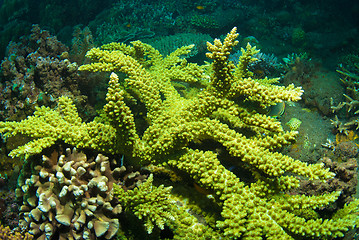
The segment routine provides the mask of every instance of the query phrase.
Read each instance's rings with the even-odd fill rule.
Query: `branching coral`
[[[144,220],[144,225],[148,233],[151,234],[155,225],[160,229],[163,230],[166,224],[175,234],[174,239],[219,239],[222,235],[214,231],[209,227],[199,222],[197,218],[191,214],[186,209],[182,209],[182,203],[179,202],[178,199],[171,194],[172,187],[165,187],[161,185],[157,187],[153,185],[153,175],[150,175],[146,182],[140,185],[132,190],[126,191],[121,187],[115,184],[114,185],[114,194],[118,199],[126,212],[131,212],[140,219]]]
[[[299,186],[299,176],[311,179],[319,179],[323,181],[332,178],[334,174],[323,168],[323,164],[309,164],[298,161],[274,151],[294,139],[296,132],[284,132],[278,121],[260,113],[261,108],[283,101],[298,101],[302,93],[302,89],[291,85],[286,87],[273,85],[253,78],[253,74],[247,68],[257,50],[248,45],[236,66],[228,60],[231,50],[237,43],[237,29],[233,29],[222,42],[216,38],[214,44],[208,43],[208,57],[214,61],[210,65],[200,66],[188,63],[181,55],[187,54],[192,46],[180,48],[168,56],[164,57],[149,45],[136,41],[130,46],[123,44],[111,44],[90,50],[87,55],[94,63],[81,66],[79,70],[122,72],[128,76],[122,82],[115,73],[111,74],[104,112],[106,116],[89,123],[82,123],[78,116],[72,103],[68,98],[61,98],[58,109],[39,108],[33,116],[21,122],[6,122],[0,124],[0,132],[8,136],[20,133],[31,136],[35,139],[28,144],[13,151],[11,155],[27,155],[40,152],[44,148],[60,140],[79,147],[89,147],[106,152],[125,154],[126,158],[133,163],[145,165],[149,163],[168,167],[177,172],[189,176],[201,186],[213,192],[218,205],[222,208],[222,219],[216,219],[217,223],[213,230],[227,238],[260,239],[291,239],[302,236],[325,239],[341,236],[356,224],[357,202],[350,206],[350,214],[342,218],[324,219],[307,219],[296,212],[303,210],[314,210],[336,200],[340,192],[334,192],[317,196],[289,195],[282,192]],[[172,82],[200,83],[203,87],[195,97],[185,98],[173,88]],[[143,113],[146,124],[144,131],[140,131],[134,113],[134,108],[128,104],[130,97],[143,103],[146,109]],[[252,184],[241,180],[243,176],[238,176],[225,167],[229,159],[232,164],[245,169],[251,174]],[[202,143],[206,141],[216,142],[227,157],[218,155],[209,147]],[[48,143],[38,147],[35,143]],[[247,101],[254,102],[252,106],[247,105]],[[164,223],[171,226],[171,221]],[[161,227],[162,223],[154,222]]]
[[[84,79],[77,70],[77,63],[72,63],[67,59],[61,57],[67,54],[68,48],[54,37],[50,35],[49,31],[41,30],[38,25],[34,25],[30,36],[23,37],[19,43],[10,42],[8,56],[1,62],[1,72],[0,76],[1,80],[0,90],[3,92],[0,98],[0,104],[3,110],[0,113],[1,120],[8,119],[14,120],[17,119],[22,119],[34,111],[34,106],[39,106],[44,105],[53,107],[57,98],[61,96],[66,96],[71,97],[76,104],[81,105],[90,113],[91,107],[86,103],[87,97],[81,93],[79,85],[83,84]]]
[[[41,153],[43,149],[51,146],[58,140],[62,140],[78,147],[85,147],[94,148],[100,150],[107,150],[111,149],[111,146],[104,146],[108,143],[102,140],[106,139],[109,143],[114,139],[113,128],[110,126],[94,121],[87,124],[82,122],[81,118],[78,115],[77,110],[72,101],[72,100],[66,97],[60,97],[58,101],[58,106],[56,110],[52,110],[46,106],[36,108],[35,114],[20,122],[2,122],[2,132],[8,132],[3,136],[8,137],[18,134],[27,134],[34,138],[33,140],[11,152],[10,156],[24,156],[26,158],[32,155]]]
[[[344,98],[345,98],[345,102],[341,102],[335,107],[333,98],[331,98],[331,108],[333,113],[339,113],[340,110],[344,108],[346,109],[347,115],[355,115],[359,113],[358,107],[359,105],[358,81],[359,79],[359,67],[358,63],[352,63],[347,67],[351,70],[346,69],[341,63],[338,70],[336,71],[341,74],[341,82],[345,85],[346,89],[346,94],[343,94]],[[347,135],[349,132],[348,130],[356,127],[356,131],[359,127],[359,122],[358,118],[352,120],[348,122],[344,123],[340,121],[336,115],[334,120],[332,120],[333,124],[338,131]]]
[[[166,222],[170,221],[174,221],[175,219],[171,214],[171,205],[174,205],[168,197],[171,191],[171,187],[164,188],[163,184],[159,187],[152,186],[153,176],[151,174],[147,181],[139,186],[139,187],[129,191],[125,191],[121,188],[117,187],[114,192],[121,202],[124,207],[129,209],[140,219],[144,218],[145,222],[145,226],[149,234],[151,234],[155,224],[156,225],[163,230]]]

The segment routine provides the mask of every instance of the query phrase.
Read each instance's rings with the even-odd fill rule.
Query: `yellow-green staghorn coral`
[[[171,208],[173,204],[169,197],[170,195],[171,187],[166,188],[162,185],[158,187],[152,186],[153,179],[153,175],[150,176],[145,183],[143,183],[133,190],[129,190],[125,192],[124,189],[114,184],[114,193],[120,200],[126,210],[128,209],[136,215],[140,219],[144,219],[146,228],[148,233],[151,234],[155,224],[162,230],[163,230],[166,222],[175,220],[174,216],[171,213]]]
[[[307,219],[297,216],[293,212],[297,209],[316,209],[336,200],[340,193],[336,192],[320,196],[292,196],[279,193],[274,190],[279,184],[273,181],[270,185],[260,181],[247,186],[242,182],[231,172],[222,166],[214,153],[195,150],[183,156],[177,161],[170,161],[170,164],[188,172],[196,180],[208,188],[213,189],[223,202],[223,207],[222,214],[223,220],[217,222],[217,227],[224,229],[225,236],[229,238],[237,238],[241,236],[245,239],[261,239],[265,235],[267,239],[296,239],[290,235],[305,236],[324,239],[343,236],[343,232],[347,231],[349,227],[353,227],[358,220],[356,219],[358,203],[354,204],[349,208],[355,208],[356,210],[342,218],[338,218],[330,220],[316,219],[305,220]]]
[[[151,176],[143,183],[134,189],[126,191],[118,185],[114,184],[114,194],[119,200],[123,206],[124,210],[131,212],[138,218],[144,220],[144,225],[148,233],[151,234],[155,225],[156,226],[163,231],[165,225],[169,226],[175,234],[175,239],[199,239],[197,238],[207,239],[220,238],[221,234],[217,233],[207,226],[200,224],[194,216],[185,211],[178,205],[176,200],[171,194],[172,187],[165,187],[161,185],[157,187],[153,185],[153,175],[149,175]]]
[[[27,135],[33,138],[33,140],[24,145],[19,147],[11,152],[9,156],[16,157],[24,156],[26,158],[32,155],[41,153],[42,150],[55,144],[57,140],[62,140],[79,148],[93,148],[102,151],[111,152],[114,147],[113,147],[115,136],[113,128],[110,125],[95,121],[87,123],[83,123],[72,100],[67,97],[59,97],[57,109],[53,110],[47,107],[37,107],[33,116],[30,116],[20,122],[0,122],[0,131],[5,138],[21,134]]]
[[[343,208],[343,212],[349,214],[331,219],[305,219],[302,214],[295,215],[301,211],[311,211],[335,201],[340,193],[336,192],[320,196],[296,196],[285,194],[285,191],[299,186],[299,176],[310,179],[331,179],[334,174],[323,168],[322,164],[307,164],[274,151],[293,140],[297,132],[284,132],[278,121],[260,113],[262,108],[284,101],[298,101],[302,93],[301,89],[292,85],[285,87],[269,84],[272,80],[252,79],[253,75],[247,68],[257,50],[248,45],[237,66],[228,60],[231,50],[237,43],[236,29],[232,29],[223,42],[217,39],[212,44],[208,42],[208,57],[213,60],[210,65],[201,66],[187,62],[181,55],[188,53],[192,46],[183,47],[165,57],[149,45],[136,41],[129,45],[114,43],[90,50],[87,55],[94,63],[81,66],[79,70],[96,71],[121,72],[127,76],[122,80],[113,72],[110,77],[109,87],[104,110],[106,117],[89,123],[82,123],[68,98],[60,98],[59,109],[53,110],[45,108],[38,109],[33,116],[19,123],[7,122],[0,124],[0,132],[10,136],[19,133],[31,136],[35,139],[24,147],[14,150],[11,155],[26,155],[37,153],[57,140],[61,140],[78,147],[92,148],[106,152],[124,154],[130,162],[145,165],[150,164],[166,166],[178,174],[190,177],[202,187],[212,192],[216,203],[222,209],[220,218],[216,219],[216,226],[211,226],[214,238],[221,235],[233,239],[299,239],[303,237],[328,239],[341,236],[357,223],[357,202]],[[179,83],[200,88],[198,93],[190,98],[183,97],[173,85]],[[242,181],[242,175],[238,176],[225,167],[230,163],[249,172],[253,182]],[[145,126],[136,124],[135,108],[142,105],[128,105],[131,99],[142,103],[146,110],[142,112]],[[44,145],[35,146],[35,142],[44,142]],[[249,107],[248,101],[256,103]],[[78,131],[69,131],[69,127]],[[164,224],[174,225],[169,221]]]

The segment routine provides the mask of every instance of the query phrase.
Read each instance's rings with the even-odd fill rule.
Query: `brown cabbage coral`
[[[66,154],[59,154],[58,151],[53,151],[50,156],[43,155],[41,160],[36,158],[27,163],[22,170],[18,183],[19,187],[16,191],[18,197],[22,198],[20,228],[27,229],[38,239],[96,239],[96,237],[103,237],[110,240],[117,232],[119,228],[119,221],[117,218],[121,212],[122,208],[118,201],[112,197],[112,187],[113,183],[118,182],[120,176],[125,170],[125,168],[116,168],[112,171],[110,167],[110,162],[108,158],[100,154],[90,157],[83,153],[75,150],[66,149]]]
[[[279,121],[254,111],[255,107],[248,108],[246,101],[256,102],[258,107],[266,107],[281,101],[298,101],[302,93],[302,89],[291,85],[286,87],[276,86],[254,78],[247,68],[256,50],[248,45],[236,66],[228,60],[230,52],[237,43],[237,29],[233,29],[223,41],[215,40],[213,44],[208,43],[209,52],[207,56],[214,61],[208,67],[189,63],[180,56],[188,53],[192,46],[182,47],[165,57],[149,45],[136,41],[130,46],[123,44],[111,44],[90,50],[87,55],[94,62],[80,67],[81,70],[98,71],[116,71],[125,73],[127,76],[122,83],[115,73],[111,74],[104,112],[106,116],[89,123],[82,123],[78,116],[72,103],[66,98],[60,98],[59,109],[38,109],[34,116],[20,122],[12,122],[0,123],[0,131],[8,136],[20,133],[31,136],[35,139],[25,146],[13,151],[14,155],[25,155],[29,153],[40,153],[50,138],[52,145],[58,139],[79,147],[88,147],[107,152],[125,154],[128,160],[138,164],[160,164],[173,170],[191,177],[201,186],[213,192],[221,211],[222,218],[217,218],[213,230],[227,238],[262,239],[292,239],[296,237],[329,238],[342,236],[345,231],[355,226],[358,200],[343,208],[346,213],[332,219],[307,219],[295,212],[321,208],[330,202],[334,202],[340,193],[336,192],[318,196],[294,196],[283,193],[300,185],[297,175],[310,179],[319,179],[323,181],[332,178],[333,174],[321,164],[307,164],[276,152],[273,150],[293,140],[297,132],[284,132]],[[185,82],[185,85],[199,85],[204,86],[195,97],[185,98],[174,88],[172,82]],[[237,176],[224,166],[229,159],[233,165],[247,169],[252,175],[251,183],[244,182],[242,176]],[[136,108],[127,104],[132,101],[142,103],[145,108],[145,127],[137,125],[140,114],[135,115]],[[217,155],[210,146],[204,145],[205,141],[216,142],[225,154]],[[106,130],[104,135],[100,129],[94,134],[96,127]],[[73,128],[80,130],[75,132],[68,130]]]

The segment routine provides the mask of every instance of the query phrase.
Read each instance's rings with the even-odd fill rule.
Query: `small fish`
[[[256,78],[264,78],[265,76],[265,72],[263,70],[257,69],[252,72],[255,74]]]
[[[284,101],[278,103],[277,104],[272,106],[269,108],[269,112],[266,114],[274,118],[277,118],[283,115],[285,111],[285,105]]]
[[[308,108],[302,108],[302,110],[308,112],[308,113],[312,112],[312,110]]]
[[[200,193],[206,195],[208,195],[212,193],[208,190],[200,186],[196,183],[194,182],[193,184],[195,189]]]
[[[292,131],[297,131],[299,128],[302,122],[302,121],[296,118],[292,118],[286,123],[287,127],[288,125],[290,129]]]
[[[199,5],[195,7],[197,8],[195,9],[202,10],[206,7]]]
[[[130,28],[132,25],[129,23],[125,25],[127,28]]]

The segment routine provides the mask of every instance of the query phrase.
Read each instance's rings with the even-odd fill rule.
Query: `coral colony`
[[[152,46],[141,41],[133,41],[129,44],[113,42],[88,51],[86,55],[89,61],[78,68],[84,74],[110,72],[105,105],[96,117],[89,122],[82,119],[71,95],[56,94],[56,106],[34,106],[34,113],[20,121],[0,121],[0,131],[7,141],[21,136],[23,144],[13,148],[9,155],[25,159],[17,184],[16,196],[21,202],[20,210],[19,231],[12,239],[201,239],[330,239],[342,237],[357,225],[359,200],[352,197],[356,182],[356,161],[348,161],[346,167],[327,158],[320,163],[306,163],[281,153],[277,150],[294,142],[301,124],[300,120],[295,118],[289,123],[291,131],[286,131],[279,120],[266,114],[271,107],[284,102],[295,102],[301,100],[303,89],[293,85],[281,86],[277,84],[279,79],[265,76],[258,78],[252,67],[258,62],[259,50],[249,44],[241,49],[237,62],[230,61],[231,54],[238,43],[237,29],[233,28],[223,40],[216,39],[207,43],[207,57],[210,61],[200,65],[186,60],[195,45],[179,47],[167,55],[163,55]],[[204,18],[199,15],[192,18],[193,24],[200,25],[207,24],[214,25],[212,18]],[[334,206],[336,201],[338,206],[329,214],[323,214],[328,206]],[[11,235],[9,228],[1,228],[2,237]],[[345,144],[340,146],[342,154],[347,155]],[[340,188],[345,182],[351,183],[351,188]],[[201,11],[206,7],[200,6],[196,10]],[[319,186],[308,191],[309,186]]]
[[[206,239],[237,240],[352,240],[359,239],[359,200],[358,169],[359,147],[359,44],[358,17],[359,1],[341,0],[314,1],[192,0],[80,0],[62,1],[0,0],[0,240],[157,240],[161,239],[196,240]]]

